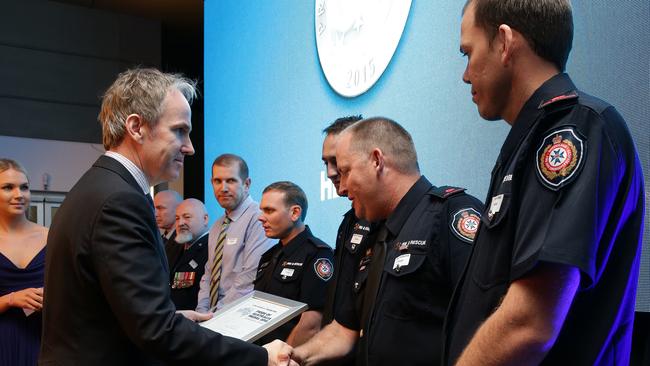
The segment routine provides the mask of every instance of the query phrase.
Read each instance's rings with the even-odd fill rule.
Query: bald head
[[[181,243],[191,242],[205,233],[208,229],[208,214],[204,204],[200,201],[196,199],[190,198],[181,202],[176,209],[176,242]]]
[[[173,229],[175,224],[175,211],[182,198],[178,192],[171,190],[166,190],[157,193],[154,198],[154,204],[157,227],[163,231],[169,231]]]

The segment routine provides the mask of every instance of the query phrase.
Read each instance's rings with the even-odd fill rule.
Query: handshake
[[[294,351],[294,348],[282,341],[278,340],[274,340],[274,341],[263,346],[268,352],[268,366],[299,366],[302,361]]]

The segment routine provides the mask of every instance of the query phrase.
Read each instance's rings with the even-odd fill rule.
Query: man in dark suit
[[[179,193],[173,190],[164,190],[155,194],[154,199],[154,204],[156,223],[160,231],[169,267],[176,262],[182,253],[182,246],[175,245],[176,230],[175,229],[175,212],[182,199]]]
[[[191,198],[183,201],[178,205],[175,212],[176,231],[176,239],[170,244],[180,248],[180,253],[174,262],[169,261],[170,269],[170,275],[171,297],[177,309],[182,310],[190,309],[194,310],[197,306],[200,279],[203,275],[208,255],[208,227],[209,219],[207,211],[203,203],[196,199]]]
[[[209,318],[211,314],[201,314],[191,311],[178,314],[170,298],[169,275],[161,238],[155,222],[153,202],[147,194],[149,187],[178,177],[185,156],[195,153],[189,137],[191,126],[190,103],[195,95],[195,83],[178,75],[166,74],[154,69],[134,69],[121,73],[104,95],[99,119],[102,125],[104,146],[107,150],[84,175],[68,194],[51,226],[46,261],[43,319],[43,335],[39,365],[145,365],[161,361],[174,364],[277,365],[280,359],[284,364],[291,348],[277,341],[262,348],[212,332],[192,322]]]

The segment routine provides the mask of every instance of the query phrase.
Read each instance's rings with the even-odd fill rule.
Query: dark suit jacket
[[[39,365],[147,365],[159,360],[169,363],[227,365],[267,365],[267,358],[265,349],[212,332],[177,314],[170,298],[167,265],[160,235],[155,222],[153,206],[129,172],[113,158],[102,156],[71,190],[57,213],[50,228],[46,260],[45,293],[43,316],[43,334]]]
[[[200,282],[205,270],[205,266],[208,256],[208,243],[209,235],[207,234],[197,239],[186,251],[183,244],[172,243],[181,248],[181,252],[175,262],[170,262],[170,274],[171,298],[178,310],[193,310],[197,308],[198,293],[200,289]]]

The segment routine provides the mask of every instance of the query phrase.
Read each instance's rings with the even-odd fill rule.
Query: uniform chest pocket
[[[432,294],[434,286],[430,278],[431,272],[427,266],[427,255],[423,254],[395,252],[388,256],[383,269],[384,273],[382,299],[382,313],[385,318],[381,320],[389,322],[400,321],[416,321],[427,322],[434,318],[434,307],[431,303],[433,299]]]
[[[501,201],[496,203],[492,202],[488,208],[488,215],[483,215],[482,220],[483,229],[480,232],[472,256],[472,266],[473,280],[481,289],[486,290],[508,282],[510,277],[510,268],[512,245],[513,240],[511,230],[512,224],[509,216],[513,215],[512,200],[512,195],[509,193],[504,193],[497,199]],[[490,219],[490,213],[493,215]]]
[[[487,207],[487,214],[481,216],[481,220],[483,224],[488,228],[492,228],[497,226],[502,223],[505,218],[510,210],[512,194],[508,192],[506,193],[500,193],[492,197]]]

